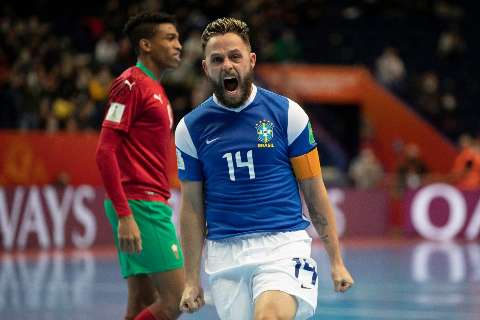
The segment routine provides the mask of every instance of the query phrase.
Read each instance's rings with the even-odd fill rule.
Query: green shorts
[[[104,205],[107,216],[112,226],[115,243],[117,249],[122,276],[126,278],[130,276],[142,274],[149,274],[177,269],[183,267],[184,259],[180,244],[176,235],[175,225],[172,222],[172,208],[161,202],[157,202],[138,200],[128,200],[129,205],[132,210],[135,220],[140,230],[142,242],[142,252],[139,254],[134,253],[130,254],[119,250],[118,235],[118,217],[110,200],[105,200]]]

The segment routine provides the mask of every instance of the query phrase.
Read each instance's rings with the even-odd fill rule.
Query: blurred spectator
[[[463,130],[461,126],[461,119],[460,117],[461,111],[459,108],[457,99],[454,94],[450,92],[445,92],[440,99],[441,103],[441,120],[440,127],[445,134],[450,137],[458,137]]]
[[[302,53],[301,44],[297,40],[297,38],[292,30],[288,29],[285,29],[273,44],[271,55],[271,59],[275,62],[282,63],[298,61],[301,61],[302,57]]]
[[[91,99],[96,102],[104,102],[107,100],[108,92],[112,79],[112,75],[107,67],[102,67],[97,73],[93,75],[88,84],[88,88]]]
[[[94,102],[85,94],[79,94],[75,99],[76,111],[75,116],[75,120],[78,130],[86,130],[99,129],[103,114],[102,111],[102,105],[99,105],[97,108]]]
[[[459,145],[461,150],[454,162],[452,170],[452,175],[453,183],[458,187],[465,190],[468,190],[480,188],[480,143],[479,139],[474,139],[467,134],[463,134],[459,140]]]
[[[392,47],[388,47],[383,50],[381,55],[377,58],[376,63],[376,68],[375,73],[378,81],[388,88],[395,92],[401,92],[404,87],[404,82],[406,74],[404,63],[399,56],[397,49]]]
[[[462,54],[465,50],[466,45],[463,39],[456,28],[442,32],[439,36],[437,49],[438,53],[441,58],[452,58],[457,57]]]
[[[441,105],[439,89],[439,79],[437,74],[433,71],[429,71],[424,73],[420,79],[418,96],[417,97],[417,104],[420,110],[423,115],[428,117],[434,121],[434,122],[438,122],[441,114]]]
[[[115,61],[119,50],[119,46],[115,40],[113,33],[107,31],[103,36],[97,43],[95,49],[95,60],[101,64],[112,65]]]
[[[73,115],[75,106],[70,99],[60,98],[58,98],[53,101],[52,108],[52,112],[55,119],[59,127],[63,129],[67,127],[67,123]]]
[[[397,166],[396,173],[396,179],[397,187],[400,192],[404,191],[408,189],[414,189],[418,188],[423,184],[425,176],[428,172],[425,162],[421,158],[420,150],[417,145],[412,143],[405,146],[403,156],[400,162]]]
[[[136,58],[130,55],[132,51],[131,45],[127,37],[125,37],[119,40],[119,46],[117,54],[117,58],[115,62],[112,66],[112,71],[113,75],[119,75],[123,70],[136,63]]]
[[[383,179],[384,173],[383,167],[380,162],[376,157],[372,149],[368,148],[363,148],[360,152],[357,157],[352,160],[349,170],[349,175],[353,182],[356,188],[365,189],[370,189],[379,187]]]

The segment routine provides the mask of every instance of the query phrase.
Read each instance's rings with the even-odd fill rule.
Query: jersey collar
[[[251,93],[249,97],[245,102],[245,103],[238,107],[234,108],[229,107],[222,104],[215,95],[214,93],[213,95],[213,101],[220,107],[226,109],[230,111],[239,112],[247,107],[252,103],[256,96],[257,91],[257,87],[252,83],[252,89]]]
[[[156,81],[158,81],[158,78],[154,75],[152,71],[147,68],[141,61],[137,61],[136,66],[136,67],[140,68],[143,72],[151,78]]]

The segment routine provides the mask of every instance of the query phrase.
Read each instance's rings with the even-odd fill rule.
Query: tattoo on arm
[[[314,225],[317,225],[320,233],[319,235],[322,242],[327,243],[329,242],[329,238],[328,234],[325,233],[325,229],[326,229],[328,225],[328,221],[327,218],[321,215],[319,215],[312,219],[312,222],[314,222]]]
[[[328,221],[324,216],[320,216],[318,219],[319,224],[323,227],[329,226],[328,225]]]

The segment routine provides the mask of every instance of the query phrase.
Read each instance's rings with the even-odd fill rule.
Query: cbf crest
[[[258,142],[259,142],[257,146],[260,148],[273,148],[274,146],[272,142],[274,129],[274,126],[272,122],[267,120],[261,120],[256,123],[255,127],[257,131],[257,138]]]

